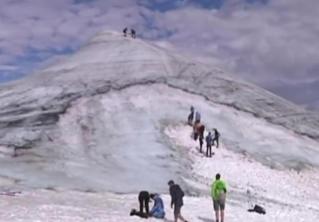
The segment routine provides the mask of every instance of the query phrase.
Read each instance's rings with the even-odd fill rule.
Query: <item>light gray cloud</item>
[[[319,101],[319,88],[311,83],[319,80],[318,66],[319,62],[319,43],[318,39],[319,33],[319,20],[316,19],[319,6],[319,1],[309,0],[302,4],[297,0],[270,0],[267,5],[259,4],[250,5],[240,0],[228,0],[222,10],[204,10],[199,8],[187,7],[155,15],[156,25],[159,31],[164,29],[175,33],[167,39],[181,49],[193,52],[199,55],[219,59],[220,65],[234,73],[248,80],[253,81],[269,89],[279,88],[286,89],[286,92],[292,92],[295,88],[302,96],[304,87],[313,92],[310,96],[315,101]],[[286,93],[285,97],[301,103],[293,94]],[[309,98],[304,98],[305,102]]]

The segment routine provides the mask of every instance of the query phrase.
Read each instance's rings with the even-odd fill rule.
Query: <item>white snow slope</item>
[[[78,52],[67,59],[27,78],[1,87],[0,92],[0,186],[3,192],[0,210],[0,221],[139,221],[139,218],[129,217],[128,213],[132,207],[137,208],[137,192],[143,189],[163,193],[166,206],[169,202],[167,182],[171,178],[179,183],[187,193],[183,210],[186,217],[191,221],[213,221],[212,203],[209,197],[209,187],[216,173],[220,173],[229,186],[226,215],[227,221],[319,221],[319,196],[317,191],[319,187],[319,117],[317,113],[310,113],[264,90],[241,81],[215,68],[204,66],[175,53],[160,48],[138,39],[123,38],[119,33],[102,32]],[[203,121],[208,129],[218,128],[221,134],[221,148],[214,149],[215,155],[210,159],[198,153],[198,144],[190,138],[191,128],[184,123],[191,105],[201,112]],[[266,207],[267,214],[262,216],[246,212],[247,208],[255,202]],[[14,196],[5,196],[7,190],[23,192]],[[167,219],[172,221],[172,211],[167,208]],[[14,149],[17,156],[13,157]]]

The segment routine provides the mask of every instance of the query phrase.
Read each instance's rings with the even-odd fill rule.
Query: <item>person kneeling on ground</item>
[[[150,194],[150,198],[154,200],[154,204],[149,214],[149,216],[156,217],[154,218],[163,219],[165,217],[164,204],[162,198],[157,194]]]

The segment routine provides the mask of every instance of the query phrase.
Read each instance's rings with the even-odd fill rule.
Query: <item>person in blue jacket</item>
[[[165,217],[164,204],[162,198],[158,195],[160,194],[150,194],[150,198],[153,199],[154,203],[154,204],[149,214],[151,216],[156,218],[163,219]]]

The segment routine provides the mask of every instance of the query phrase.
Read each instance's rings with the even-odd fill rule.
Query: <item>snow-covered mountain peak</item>
[[[152,44],[138,38],[134,39],[129,36],[125,37],[121,34],[116,32],[103,32],[98,34],[76,53],[58,65],[51,66],[44,71],[49,72],[65,71],[77,69],[83,69],[94,68],[105,69],[104,71],[91,73],[89,75],[97,77],[102,74],[101,78],[109,80],[111,78],[122,78],[125,74],[130,78],[162,76],[171,76],[176,75],[175,70],[177,66],[190,63],[190,61],[178,55]],[[108,69],[113,69],[116,73],[104,73]],[[117,75],[121,72],[120,76]],[[81,73],[77,73],[78,76]]]
[[[0,151],[3,156],[4,169],[15,166],[14,170],[3,170],[0,174],[7,178],[14,178],[31,187],[62,187],[82,189],[109,190],[120,192],[133,192],[141,187],[161,189],[166,189],[166,184],[161,182],[170,178],[188,177],[190,164],[185,156],[185,152],[178,149],[165,133],[166,128],[184,124],[191,104],[202,113],[203,122],[207,125],[207,129],[218,128],[221,133],[224,146],[236,152],[244,153],[269,166],[283,168],[303,169],[309,166],[319,166],[319,116],[295,105],[256,86],[234,79],[217,69],[199,64],[188,58],[140,39],[127,37],[115,32],[101,32],[77,52],[62,61],[32,75],[0,89]],[[16,153],[16,158],[11,158]]]

